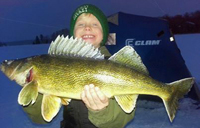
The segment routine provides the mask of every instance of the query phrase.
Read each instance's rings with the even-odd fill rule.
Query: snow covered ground
[[[144,100],[138,100],[137,104],[136,113],[134,119],[128,124],[126,128],[200,128],[200,104],[195,104],[198,102],[188,98],[180,100],[180,105],[173,123],[170,123],[166,112],[163,103],[159,102],[150,101]],[[50,124],[46,125],[37,125],[32,123],[27,116],[23,111],[21,106],[17,102],[18,93],[22,88],[14,82],[9,80],[1,71],[0,73],[0,84],[1,88],[0,99],[0,123],[2,128],[46,128],[44,127],[53,128],[60,128],[60,122],[62,119],[62,111],[60,111],[57,117]],[[192,34],[190,35],[175,35],[176,41],[186,62],[186,64],[194,77],[200,82],[200,74],[199,70],[200,60],[200,34]],[[46,45],[31,45],[0,47],[0,62],[7,59],[7,60],[12,59],[20,58],[42,54],[46,54],[48,49],[49,45],[45,44]]]
[[[197,83],[198,83],[200,89],[200,34],[186,34],[184,35],[175,35],[175,39],[183,57],[188,68],[192,75],[193,76],[195,77]]]

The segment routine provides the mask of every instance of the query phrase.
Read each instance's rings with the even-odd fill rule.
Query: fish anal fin
[[[30,104],[31,102],[31,104],[35,103],[36,100],[38,95],[38,90],[36,82],[33,81],[23,87],[18,96],[18,103],[21,105],[26,106]]]
[[[72,99],[65,98],[61,98],[61,103],[64,105],[68,105],[71,100]]]
[[[60,109],[61,105],[61,99],[58,97],[50,95],[44,95],[42,101],[42,107],[41,112],[42,110],[42,115],[45,121],[50,122],[57,114]]]
[[[118,103],[123,110],[127,113],[131,113],[135,107],[136,106],[136,102],[138,97],[138,95],[118,95],[120,96],[115,96],[115,98]]]

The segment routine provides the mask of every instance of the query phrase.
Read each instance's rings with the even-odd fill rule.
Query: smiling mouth
[[[84,35],[83,34],[82,39],[92,39],[96,36],[92,35]]]

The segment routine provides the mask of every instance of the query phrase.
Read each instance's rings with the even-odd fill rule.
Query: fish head
[[[31,63],[31,58],[26,58],[24,59],[8,60],[3,61],[0,66],[0,70],[11,80],[15,80],[19,85],[23,86],[28,83],[32,80],[32,67],[33,67]]]

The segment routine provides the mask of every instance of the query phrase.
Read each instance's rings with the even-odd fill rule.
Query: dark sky
[[[39,0],[0,0],[0,42],[5,42],[25,40],[34,39],[36,35],[40,35],[41,34],[46,35],[51,34],[56,31],[65,28],[69,28],[69,21],[72,13],[79,5],[87,3],[93,4],[97,6],[108,16],[120,11],[133,14],[147,16],[155,17],[162,16],[167,14],[173,16],[179,14],[183,14],[187,12],[192,12],[200,10],[200,0],[83,0]]]

